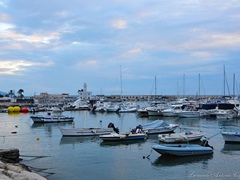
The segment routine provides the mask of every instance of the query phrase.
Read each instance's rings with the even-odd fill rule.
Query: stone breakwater
[[[47,179],[37,174],[30,171],[26,166],[16,163],[5,163],[1,161],[0,162],[0,179],[3,180],[47,180]]]

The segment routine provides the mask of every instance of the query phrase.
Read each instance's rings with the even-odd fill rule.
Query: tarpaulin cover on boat
[[[169,126],[169,124],[162,120],[156,120],[150,123],[146,123],[148,124],[142,125],[143,130],[144,129],[153,128],[160,127]]]

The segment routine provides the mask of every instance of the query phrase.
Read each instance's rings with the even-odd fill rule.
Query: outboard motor
[[[96,112],[95,111],[97,107],[98,106],[94,106],[93,105],[92,112]]]
[[[119,131],[119,128],[115,128],[114,124],[113,123],[109,123],[108,128],[113,128],[114,132],[116,132],[118,135]]]
[[[116,111],[116,112],[118,115],[120,110],[121,110],[120,106]]]
[[[135,126],[137,127],[131,130],[133,131],[130,132],[134,132],[137,133],[142,132],[143,127],[141,125],[137,125],[139,126]]]
[[[202,139],[202,143],[201,146],[208,147],[212,148],[213,150],[213,147],[209,145],[207,140],[205,138],[203,141]]]

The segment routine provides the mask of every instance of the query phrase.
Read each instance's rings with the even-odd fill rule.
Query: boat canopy
[[[143,130],[144,129],[155,128],[160,127],[169,126],[169,124],[162,120],[156,120],[150,123],[146,123],[148,124],[142,125]]]

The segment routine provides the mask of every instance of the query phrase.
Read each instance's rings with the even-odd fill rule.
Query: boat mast
[[[235,97],[235,74],[233,74],[233,97]]]
[[[157,92],[156,87],[156,75],[155,78],[155,101],[156,99],[156,90]]]
[[[121,95],[121,100],[122,98],[122,79],[121,66],[120,67],[120,77],[121,89],[121,93],[120,91]]]
[[[185,74],[183,74],[183,97],[185,97]]]
[[[225,64],[224,66],[224,85],[223,89],[224,91],[223,95],[225,96],[225,79],[226,81],[225,76]]]
[[[199,98],[200,96],[200,72],[199,74]]]

